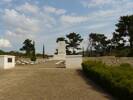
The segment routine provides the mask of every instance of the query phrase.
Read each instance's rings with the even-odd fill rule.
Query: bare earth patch
[[[112,100],[112,99],[108,94],[104,93],[101,89],[96,86],[89,80],[88,80],[85,78],[80,70],[73,70],[61,68],[55,68],[58,67],[63,67],[63,65],[59,65],[57,66],[54,61],[49,61],[51,62],[46,62],[45,64],[35,65],[17,66],[15,69],[3,71],[0,71],[0,100]]]

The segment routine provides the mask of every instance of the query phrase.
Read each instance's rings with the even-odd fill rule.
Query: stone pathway
[[[96,86],[89,80],[88,80],[85,78],[80,70],[73,70],[61,68],[63,65],[55,65],[56,62],[52,61],[50,62],[46,62],[45,64],[29,66],[17,66],[15,69],[3,71],[0,71],[0,100],[111,100],[113,99]],[[59,66],[60,68],[55,68]]]

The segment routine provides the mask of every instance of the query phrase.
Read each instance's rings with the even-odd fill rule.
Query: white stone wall
[[[15,67],[15,56],[4,55],[0,55],[0,69],[9,69]],[[12,62],[8,62],[8,58],[12,59]]]
[[[81,68],[82,60],[82,55],[67,55],[66,57],[66,61],[65,65],[66,63],[66,68],[75,69],[81,69],[82,67]]]
[[[66,55],[54,55],[53,60],[65,60],[66,59]]]
[[[5,62],[4,64],[4,57],[0,56],[0,68],[4,66]]]

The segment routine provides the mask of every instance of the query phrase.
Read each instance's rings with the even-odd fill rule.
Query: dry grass
[[[119,57],[109,56],[105,56],[103,57],[87,57],[83,59],[86,60],[90,60],[101,61],[106,64],[109,65],[114,65],[112,66],[117,65],[118,65],[122,63],[128,63],[132,65],[133,67],[133,57]]]

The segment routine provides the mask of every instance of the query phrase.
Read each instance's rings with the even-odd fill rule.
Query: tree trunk
[[[74,54],[74,46],[73,48],[73,56]]]
[[[130,48],[133,48],[133,43],[132,39],[129,40],[130,44]]]

